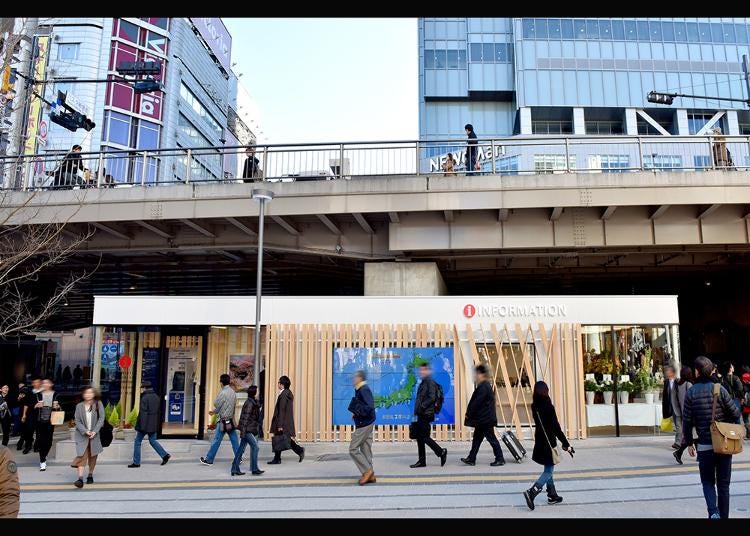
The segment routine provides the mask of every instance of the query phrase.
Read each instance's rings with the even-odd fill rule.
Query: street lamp
[[[259,211],[258,236],[257,265],[256,288],[256,309],[255,316],[254,349],[255,362],[254,369],[254,383],[259,389],[260,349],[261,310],[262,288],[263,249],[264,241],[264,226],[265,204],[273,199],[273,192],[268,190],[258,189],[252,189],[252,199],[258,201],[260,206]]]

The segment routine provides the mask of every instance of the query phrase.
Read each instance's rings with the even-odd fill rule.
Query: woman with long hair
[[[681,422],[682,418],[685,399],[688,390],[693,386],[694,376],[692,368],[688,366],[683,366],[680,371],[680,377],[676,384],[676,388],[672,390],[672,405],[675,422]],[[691,437],[687,437],[687,442],[682,442],[681,446],[672,453],[678,464],[683,464],[682,459],[682,455],[687,447],[693,444],[692,432],[688,431]]]
[[[83,480],[84,468],[88,464],[88,476],[86,480],[86,485],[94,482],[93,473],[97,461],[97,457],[103,450],[99,434],[105,420],[105,411],[96,391],[92,386],[84,388],[81,393],[82,401],[77,404],[75,411],[75,430],[76,456],[72,462],[71,467],[77,468],[78,478],[73,484],[78,488],[82,488],[84,484]]]
[[[553,405],[549,396],[549,389],[546,383],[542,381],[538,381],[534,384],[532,403],[531,407],[535,425],[534,446],[532,456],[533,460],[545,468],[533,486],[522,493],[530,510],[534,510],[534,500],[546,484],[548,504],[556,504],[562,502],[563,498],[557,495],[553,479],[554,465],[559,462],[559,455],[556,450],[558,438],[561,443],[563,450],[568,451],[571,447],[561,428]]]

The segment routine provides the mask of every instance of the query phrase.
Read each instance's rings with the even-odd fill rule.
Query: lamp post
[[[264,226],[265,204],[273,199],[273,192],[268,190],[258,189],[252,189],[252,198],[259,202],[258,239],[257,262],[256,291],[256,302],[254,340],[254,383],[259,389],[260,349],[261,310],[262,288],[263,251],[264,239]]]

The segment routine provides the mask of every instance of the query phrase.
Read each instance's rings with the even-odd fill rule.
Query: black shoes
[[[672,453],[677,463],[681,465],[683,464],[679,451],[676,451]]]
[[[209,466],[213,465],[213,462],[209,462],[205,457],[200,457],[200,463],[204,465]]]
[[[445,465],[447,458],[447,449],[443,448],[440,457],[441,463],[441,467]]]
[[[273,459],[269,461],[268,464],[274,465],[277,464],[281,464],[281,460],[279,459]]]
[[[140,464],[130,464],[126,467],[131,468],[139,468],[140,466]]]
[[[94,479],[92,475],[89,475],[86,480],[86,484],[92,484],[94,483]]]
[[[547,500],[548,504],[557,504],[563,502],[563,498],[561,496],[557,495],[556,490],[554,484],[547,484],[546,488],[547,490]]]
[[[251,475],[256,475],[256,476],[264,474],[265,471],[261,470],[256,470],[258,471],[252,471]]]
[[[301,463],[303,460],[305,456],[305,450],[303,447],[302,450],[300,454],[299,455],[299,462]]]
[[[410,465],[410,468],[417,468],[426,467],[426,462],[424,461],[419,461],[414,464]]]
[[[74,482],[74,486],[80,489],[81,488],[84,486],[83,480],[79,478]]]
[[[23,449],[23,443],[21,442],[20,441],[17,445],[16,450],[20,451],[21,450]]]
[[[171,455],[170,454],[166,454],[162,459],[162,461],[161,465],[166,465],[171,457]]]
[[[679,443],[676,443],[676,442],[672,444],[671,448],[674,449],[678,449],[682,446],[678,444]]]
[[[25,455],[29,453],[30,451],[31,453],[31,448],[25,448],[22,453],[23,454]]]
[[[233,472],[235,471],[231,472],[231,476],[242,476],[246,474],[245,472],[240,472],[242,471],[237,472]]]
[[[471,466],[475,466],[476,464],[475,460],[474,460],[467,458],[461,458],[460,461],[467,465]]]
[[[502,466],[505,465],[505,461],[503,458],[499,458],[492,462],[491,462],[490,466],[494,467],[498,466]]]
[[[532,487],[525,491],[523,493],[527,505],[530,510],[534,510],[535,507],[534,502],[535,497],[543,490],[535,485],[532,486]]]

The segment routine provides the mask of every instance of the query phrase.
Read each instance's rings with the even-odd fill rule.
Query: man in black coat
[[[501,466],[505,464],[503,453],[499,442],[495,435],[494,430],[497,420],[494,391],[490,382],[487,367],[481,363],[475,367],[475,381],[477,385],[467,407],[465,422],[466,426],[474,427],[472,446],[469,455],[465,458],[461,458],[462,462],[468,465],[474,466],[476,462],[476,457],[483,439],[487,439],[492,447],[495,459],[490,466]]]
[[[662,397],[662,414],[663,418],[671,418],[673,422],[675,434],[675,439],[672,448],[676,449],[680,448],[680,442],[682,437],[681,422],[675,418],[672,403],[672,392],[677,386],[676,372],[674,366],[670,365],[666,365],[663,370],[665,375]]]
[[[255,155],[254,147],[248,147],[246,150],[246,158],[243,167],[243,182],[248,183],[252,182],[261,176],[260,169],[260,163],[258,159]]]
[[[165,465],[169,460],[171,456],[164,449],[157,440],[157,435],[160,413],[160,400],[158,395],[152,389],[151,384],[147,379],[141,382],[141,394],[139,410],[137,421],[135,426],[136,434],[134,442],[134,446],[133,463],[127,466],[130,468],[135,468],[140,467],[141,450],[141,446],[144,436],[148,436],[149,443],[152,447],[162,459],[161,465]]]
[[[430,436],[432,423],[435,419],[436,404],[438,399],[438,387],[431,375],[431,368],[429,363],[425,362],[418,367],[421,381],[417,392],[414,411],[417,420],[414,424],[417,436],[418,452],[418,461],[409,467],[414,468],[426,467],[425,445],[428,445],[441,460],[441,466],[444,466],[447,458],[447,449],[440,447]]]
[[[366,381],[366,374],[363,370],[359,370],[352,377],[355,393],[347,409],[352,413],[355,429],[350,442],[349,453],[360,473],[359,485],[364,485],[371,482],[376,482],[372,461],[372,439],[376,416],[374,398],[371,390]]]

